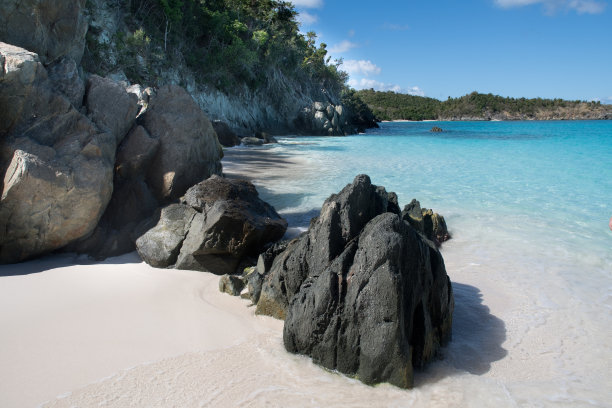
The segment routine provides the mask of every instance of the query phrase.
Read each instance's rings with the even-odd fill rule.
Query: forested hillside
[[[491,94],[481,94],[476,92],[457,98],[449,98],[445,101],[440,101],[436,99],[391,92],[379,92],[371,89],[358,91],[357,95],[362,99],[380,120],[530,120],[571,119],[612,119],[612,105],[603,105],[599,102],[569,101],[558,99],[547,99],[537,98],[533,99],[504,97]]]
[[[349,91],[347,86],[348,74],[339,69],[340,62],[331,60],[325,43],[319,43],[314,32],[300,33],[296,9],[291,2],[272,0],[133,0],[126,1],[87,0],[87,5],[90,21],[83,67],[88,72],[154,87],[172,83],[185,87],[211,119],[222,119],[245,133],[261,129],[276,133],[293,132],[313,132],[328,134],[325,119],[313,125],[314,101],[335,106],[343,105],[343,96]],[[332,134],[340,134],[375,125],[375,121],[359,123],[361,115],[355,114],[349,109],[344,111],[346,126],[335,126]]]

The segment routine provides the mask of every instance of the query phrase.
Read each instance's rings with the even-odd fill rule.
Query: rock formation
[[[181,87],[171,85],[160,88],[155,96],[150,102],[148,107],[141,120],[143,125],[154,138],[160,140],[160,145],[151,165],[147,177],[147,182],[152,188],[155,195],[160,201],[177,199],[183,195],[187,189],[202,180],[214,174],[221,174],[221,165],[220,161],[223,156],[222,148],[217,139],[211,123],[190,95]]]
[[[137,250],[145,262],[157,267],[173,266],[178,269],[185,269],[206,271],[218,274],[233,274],[244,257],[256,257],[267,243],[276,241],[284,235],[287,224],[270,205],[260,200],[254,186],[248,181],[224,179],[218,176],[212,177],[190,188],[182,199],[180,204],[174,204],[162,210],[159,223],[136,241]]]
[[[86,0],[3,0],[0,4],[0,40],[21,47],[37,54],[41,62],[46,65],[65,57],[72,58],[78,65],[83,55],[85,44],[85,37],[88,26],[84,11]]]
[[[300,132],[307,134],[329,136],[341,136],[356,133],[357,129],[349,122],[346,109],[342,104],[335,105],[318,101],[314,101],[313,104],[302,109],[295,121],[296,126],[300,129]]]
[[[79,112],[80,105],[73,106],[70,100],[49,80],[47,72],[36,54],[0,42],[0,134],[1,152],[0,169],[4,177],[0,207],[0,262],[15,262],[59,248],[92,232],[101,216],[111,196],[117,138],[105,129],[98,128],[95,123]]]
[[[240,144],[241,142],[240,138],[236,134],[226,123],[218,120],[216,120],[211,122],[217,135],[220,144],[226,147],[232,147]]]
[[[451,237],[448,231],[444,217],[430,209],[425,208],[421,208],[419,201],[413,199],[410,203],[405,206],[402,212],[402,219],[410,224],[414,228],[438,246],[440,246],[442,242],[449,240]]]
[[[422,367],[450,337],[454,303],[451,284],[445,270],[443,260],[435,245],[401,217],[385,189],[372,185],[368,176],[359,176],[338,194],[327,199],[318,218],[313,220],[308,232],[288,245],[287,249],[275,258],[265,279],[257,307],[257,312],[285,319],[283,338],[288,351],[311,356],[316,363],[356,377],[368,384],[388,382],[401,387],[411,387],[413,368]]]

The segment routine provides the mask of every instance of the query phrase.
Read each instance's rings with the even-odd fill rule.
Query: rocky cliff
[[[212,83],[202,81],[197,72],[189,68],[183,54],[171,55],[165,48],[165,44],[156,44],[154,40],[148,37],[136,39],[138,35],[146,35],[133,28],[134,15],[124,5],[103,0],[90,0],[86,10],[90,21],[83,67],[88,71],[111,77],[126,84],[137,82],[154,87],[167,84],[179,85],[185,88],[211,120],[225,121],[239,136],[250,136],[259,130],[274,134],[343,135],[357,133],[358,127],[351,123],[347,110],[342,105],[339,91],[304,78],[290,77],[277,67],[267,67],[265,81],[255,87],[239,82],[233,83],[229,89],[221,91]],[[161,55],[167,59],[172,59],[172,64],[164,63],[150,54]],[[375,120],[370,120],[365,127],[376,127]],[[138,41],[145,42],[147,47],[133,44]],[[338,112],[335,119],[333,112],[328,112],[329,108]]]

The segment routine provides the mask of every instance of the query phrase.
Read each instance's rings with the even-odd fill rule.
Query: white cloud
[[[297,15],[297,19],[300,24],[306,25],[310,25],[316,23],[318,20],[318,16],[304,11],[302,11]]]
[[[548,13],[553,13],[561,9],[574,10],[580,14],[597,14],[603,12],[606,6],[606,3],[602,1],[592,0],[494,0],[495,4],[503,8],[508,8],[519,7],[536,4],[542,4]]]
[[[415,86],[410,88],[405,92],[405,93],[416,96],[420,96],[423,97],[425,96],[425,92],[417,86]]]
[[[361,80],[351,79],[348,81],[348,85],[356,89],[373,89],[379,91],[392,91],[398,93],[403,93],[418,96],[425,96],[424,91],[417,86],[405,89],[400,86],[396,84],[389,84],[374,80],[375,79],[362,78]]]
[[[353,48],[359,47],[358,46],[358,44],[347,40],[345,40],[333,46],[334,47],[329,48],[329,52],[334,54],[341,53],[345,52]]]
[[[342,65],[342,69],[352,75],[355,74],[362,74],[367,76],[373,74],[380,74],[381,68],[376,65],[369,60],[345,60]]]
[[[293,0],[291,1],[296,7],[309,8],[321,8],[323,5],[323,0]]]

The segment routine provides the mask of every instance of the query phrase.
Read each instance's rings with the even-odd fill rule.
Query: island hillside
[[[363,100],[379,120],[540,120],[572,120],[595,119],[612,119],[612,105],[605,105],[598,102],[576,101],[570,101],[559,99],[541,99],[512,98],[474,92],[458,98],[448,98],[445,102],[432,98],[392,92],[393,91],[381,92],[371,89],[357,91],[356,96]]]

